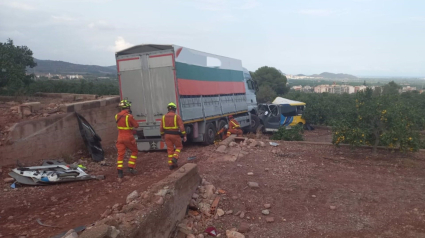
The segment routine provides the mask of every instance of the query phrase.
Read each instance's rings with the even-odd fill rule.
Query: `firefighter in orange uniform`
[[[165,115],[164,115],[161,121],[160,128],[161,137],[165,142],[167,147],[168,157],[168,162],[170,170],[172,170],[178,167],[177,161],[178,161],[180,153],[183,147],[181,136],[185,137],[184,138],[184,142],[188,141],[186,135],[183,122],[180,116],[176,114],[176,103],[169,103],[167,107],[169,112]]]
[[[131,114],[131,109],[130,111],[131,103],[127,100],[122,100],[119,104],[120,109],[121,107],[121,112],[115,115],[115,118],[119,132],[117,141],[116,145],[118,152],[117,165],[118,175],[119,179],[123,177],[123,170],[124,156],[127,148],[131,150],[131,156],[128,162],[128,169],[131,174],[135,174],[136,161],[138,153],[137,145],[135,139],[133,135],[133,129],[139,126],[138,122],[135,120]]]
[[[240,125],[237,120],[234,119],[232,115],[229,115],[229,129],[227,131],[227,136],[230,136],[232,134],[236,134],[238,136],[242,136],[243,132],[240,128]]]

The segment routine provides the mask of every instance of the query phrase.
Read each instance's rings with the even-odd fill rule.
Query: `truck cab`
[[[246,95],[248,106],[248,110],[249,110],[251,114],[253,114],[257,115],[257,109],[256,90],[257,86],[255,82],[253,80],[249,72],[246,68],[243,68],[244,80],[245,81]]]
[[[276,132],[280,127],[284,126],[288,128],[292,126],[299,125],[305,125],[306,123],[305,119],[302,117],[305,107],[305,103],[289,100],[290,102],[279,103],[265,104],[260,104],[258,107],[259,116],[262,127],[262,132]]]

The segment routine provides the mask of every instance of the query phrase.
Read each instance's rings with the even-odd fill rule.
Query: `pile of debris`
[[[193,195],[188,208],[188,212],[184,219],[177,225],[177,231],[174,237],[179,238],[179,237],[194,238],[203,238],[207,236],[221,237],[222,235],[213,226],[213,221],[219,219],[221,216],[233,214],[233,210],[225,211],[220,208],[220,199],[226,199],[226,191],[217,188],[205,179],[202,179],[202,183]],[[232,238],[244,238],[245,236],[234,229],[226,230],[226,236]]]

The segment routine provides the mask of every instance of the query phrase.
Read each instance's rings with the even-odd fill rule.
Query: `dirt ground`
[[[198,164],[201,175],[217,187],[226,191],[219,205],[220,209],[246,212],[244,219],[234,215],[224,215],[212,223],[224,237],[226,229],[237,228],[243,223],[252,227],[244,237],[397,237],[425,237],[425,153],[403,154],[382,150],[376,155],[372,155],[369,149],[336,148],[332,146],[297,144],[290,142],[280,142],[278,147],[268,146],[249,150],[249,154],[233,162],[224,162],[219,160],[221,155],[214,152],[215,146],[188,145],[182,152],[180,164],[187,163],[187,157],[196,156],[195,160],[190,161]],[[11,190],[3,181],[11,167],[2,167],[0,187],[0,237],[49,237],[82,225],[89,225],[100,218],[107,207],[119,203],[123,204],[127,195],[137,188],[139,192],[172,173],[167,168],[165,152],[140,153],[137,165],[138,175],[125,177],[121,184],[116,180],[115,152],[111,147],[107,154],[108,167],[93,163],[88,163],[89,174],[106,174],[106,180],[78,182],[42,187],[21,187]],[[262,215],[266,203],[271,204],[270,215]],[[258,182],[260,187],[256,189],[249,188],[246,182]],[[45,224],[59,226],[55,228],[42,226],[37,223],[37,217]],[[316,130],[317,136],[324,137],[325,131]],[[266,217],[274,217],[274,223],[266,223]],[[313,141],[316,137],[306,132],[306,139],[309,135]],[[255,175],[249,176],[250,171]]]

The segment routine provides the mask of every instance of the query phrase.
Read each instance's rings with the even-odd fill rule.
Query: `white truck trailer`
[[[139,128],[135,135],[139,151],[167,149],[165,143],[161,141],[160,132],[160,124],[163,115],[167,114],[167,104],[174,101],[177,106],[177,114],[181,116],[185,126],[189,141],[213,144],[216,132],[227,124],[229,115],[233,115],[240,123],[242,128],[247,131],[251,130],[255,131],[260,122],[257,116],[257,104],[255,96],[255,84],[251,78],[248,71],[242,67],[242,61],[235,59],[206,53],[175,45],[159,45],[147,44],[132,47],[116,53],[116,58],[121,98],[132,102],[132,114],[139,124]]]

